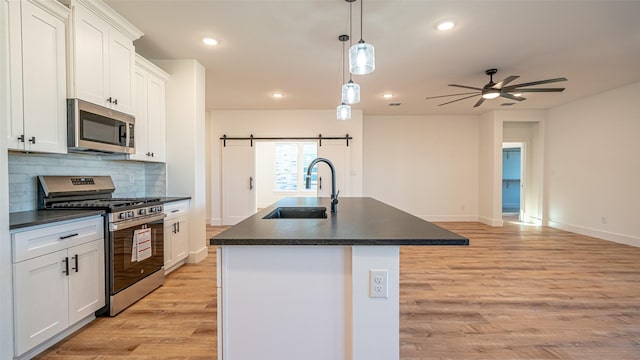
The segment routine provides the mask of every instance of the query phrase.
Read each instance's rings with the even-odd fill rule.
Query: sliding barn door
[[[243,220],[256,212],[256,204],[255,147],[252,147],[248,141],[229,141],[222,149],[222,221],[223,225],[233,225]]]
[[[350,148],[346,146],[345,140],[322,140],[322,146],[317,147],[318,157],[322,157],[331,161],[336,169],[336,177],[337,183],[336,188],[340,191],[339,196],[348,196],[351,194],[350,183]],[[332,178],[330,169],[325,163],[319,163],[318,165],[318,196],[323,197],[330,197],[332,188]]]

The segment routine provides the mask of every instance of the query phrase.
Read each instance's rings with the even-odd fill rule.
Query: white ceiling
[[[521,76],[514,84],[565,76],[569,81],[545,86],[567,88],[563,93],[526,94],[527,100],[506,108],[511,109],[544,109],[640,80],[640,1],[583,1],[518,1],[455,1],[365,0],[364,4],[364,39],[376,47],[376,72],[353,79],[361,85],[362,102],[352,106],[369,114],[477,114],[493,109],[505,109],[500,104],[511,101],[499,99],[485,102],[480,108],[473,109],[477,97],[439,107],[440,100],[424,100],[428,96],[467,92],[446,85],[453,83],[481,87],[488,82],[484,69],[498,67],[497,81],[509,75]],[[106,0],[106,2],[146,34],[134,43],[138,52],[149,59],[166,58],[195,58],[206,67],[206,109],[335,109],[339,102],[342,45],[336,37],[348,31],[348,3],[344,0],[198,0]],[[453,19],[458,26],[448,32],[439,32],[434,28],[441,19]],[[354,3],[353,42],[359,40],[359,0]],[[218,46],[209,49],[200,40],[207,34],[221,41]],[[284,92],[284,98],[276,100],[270,96],[275,91]],[[391,101],[381,97],[386,91],[395,94]],[[390,107],[389,102],[399,102],[402,106]]]

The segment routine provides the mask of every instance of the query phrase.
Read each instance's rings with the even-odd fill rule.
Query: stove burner
[[[108,199],[94,199],[78,201],[69,201],[57,203],[53,203],[49,206],[52,208],[112,208],[129,207],[138,206],[150,203],[155,203],[160,202],[160,198],[110,198]]]

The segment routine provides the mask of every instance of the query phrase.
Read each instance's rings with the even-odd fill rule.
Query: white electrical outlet
[[[386,269],[379,270],[375,269],[371,269],[369,273],[370,286],[369,287],[369,298],[388,298],[388,270]]]

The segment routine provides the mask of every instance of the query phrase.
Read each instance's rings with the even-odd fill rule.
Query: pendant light
[[[375,70],[375,59],[374,46],[364,41],[362,33],[363,23],[363,0],[360,0],[361,9],[360,24],[360,32],[361,38],[355,45],[351,46],[349,53],[349,58],[350,74],[363,75],[371,73]],[[352,2],[356,0],[347,0],[345,1]]]
[[[342,101],[341,105],[337,106],[336,111],[336,116],[338,120],[349,120],[351,117],[351,107],[345,103],[344,96],[345,92],[344,91],[344,85],[342,88]],[[337,38],[343,43],[342,47],[341,58],[341,66],[342,82],[345,86],[348,84],[344,84],[344,71],[345,67],[344,64],[345,50],[344,52],[345,47],[344,43],[351,37],[348,35],[341,35]],[[359,86],[358,88],[358,99],[359,97]]]
[[[342,102],[346,104],[355,104],[360,102],[360,88],[359,84],[353,82],[351,72],[349,75],[349,83],[343,83],[342,90]],[[349,1],[349,21],[350,33],[347,37],[347,39],[351,40],[352,25],[352,8],[351,3],[354,1]],[[343,59],[344,57],[344,42],[343,44]],[[342,40],[341,36],[338,38]],[[350,48],[351,46],[351,41],[350,42]]]

